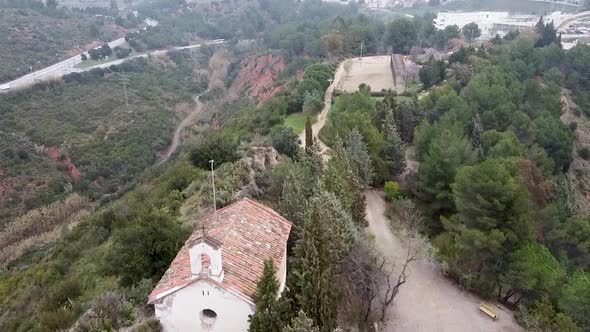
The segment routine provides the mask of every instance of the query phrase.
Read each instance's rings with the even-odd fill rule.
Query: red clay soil
[[[61,155],[57,148],[53,147],[49,147],[47,151],[47,155],[54,161],[62,164],[68,171],[68,173],[74,181],[78,181],[80,177],[80,173],[69,157]]]
[[[240,93],[247,89],[249,90],[248,95],[259,103],[271,97],[280,91],[280,87],[274,86],[280,73],[284,70],[286,66],[284,58],[280,55],[268,54],[261,56],[251,55],[242,60],[241,64],[241,68],[231,88],[234,91]]]

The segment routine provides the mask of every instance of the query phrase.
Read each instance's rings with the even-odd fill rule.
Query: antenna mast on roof
[[[214,212],[216,212],[216,196],[215,181],[214,164],[214,160],[210,160],[209,162],[211,165],[212,179],[213,197]]]

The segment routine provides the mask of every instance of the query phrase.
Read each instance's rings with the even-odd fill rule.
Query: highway
[[[54,78],[58,78],[66,74],[76,71],[76,65],[82,62],[80,55],[88,52],[84,52],[75,56],[50,66],[23,76],[19,78],[1,85],[4,87],[11,87],[8,89],[4,90],[0,88],[0,92],[4,92],[22,88],[32,85],[38,82]],[[108,43],[111,48],[119,46],[125,43],[124,37],[119,39],[115,40]]]
[[[193,45],[183,46],[149,52],[113,61],[102,63],[94,66],[83,68],[76,68],[76,66],[82,62],[80,54],[66,60],[32,73],[28,74],[10,82],[8,82],[0,86],[0,93],[21,89],[42,81],[53,79],[60,78],[64,75],[75,72],[82,72],[89,71],[96,68],[107,68],[113,65],[118,65],[133,58],[146,57],[149,55],[161,55],[173,50],[181,50],[197,48],[203,44],[195,44]],[[111,48],[125,44],[125,39],[121,38],[108,43]],[[223,43],[224,39],[219,39],[204,43],[204,45],[214,45]],[[88,54],[86,52],[81,54]]]

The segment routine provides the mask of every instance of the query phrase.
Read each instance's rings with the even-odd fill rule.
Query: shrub
[[[279,153],[284,154],[292,158],[297,154],[299,147],[299,140],[298,135],[294,133],[292,129],[282,126],[272,128],[270,136],[271,144]]]
[[[117,330],[124,326],[130,325],[132,321],[132,306],[121,295],[114,292],[107,292],[93,303],[90,309],[80,317],[76,325],[72,330],[76,332],[97,331],[106,331]]]
[[[384,188],[385,196],[388,201],[392,201],[400,197],[400,187],[398,182],[394,181],[387,181],[384,186]]]
[[[575,131],[577,128],[578,127],[578,123],[574,121],[572,121],[571,123],[570,121],[569,127],[571,131]]]
[[[72,310],[66,307],[62,307],[51,311],[41,312],[39,319],[40,324],[48,331],[56,331],[63,330],[69,328],[76,319],[79,314],[78,310]]]
[[[206,170],[210,169],[210,160],[214,160],[216,168],[217,167],[227,162],[232,162],[238,160],[239,157],[237,151],[238,145],[232,140],[229,137],[218,134],[211,134],[204,137],[190,153],[189,158],[192,165]]]
[[[586,160],[590,159],[590,148],[586,146],[578,150],[578,152],[579,156],[585,160]]]
[[[135,284],[131,287],[126,289],[125,293],[130,302],[136,305],[145,305],[147,302],[149,294],[154,286],[152,279],[142,279],[141,281]]]
[[[159,278],[175,256],[187,235],[173,217],[166,212],[155,209],[136,217],[127,227],[117,230],[113,236],[113,243],[106,255],[103,267],[108,273],[121,276],[121,284],[127,286],[140,281],[144,278]]]
[[[133,332],[161,332],[164,330],[163,329],[158,319],[153,318],[149,318],[140,325],[135,327],[130,331]]]
[[[49,310],[55,308],[60,307],[66,304],[80,296],[82,292],[79,284],[77,280],[70,279],[66,279],[54,288],[50,292],[45,298],[43,302],[43,306]]]

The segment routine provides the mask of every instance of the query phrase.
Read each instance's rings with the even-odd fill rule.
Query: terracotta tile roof
[[[250,302],[256,289],[256,283],[262,274],[264,259],[272,258],[278,271],[279,270],[292,224],[269,207],[248,198],[244,198],[219,210],[215,214],[210,214],[200,221],[206,225],[206,237],[203,238],[202,227],[197,227],[181,249],[149,297],[149,304],[153,301],[203,278],[192,276],[189,255],[189,249],[194,245],[204,241],[221,248],[222,266],[224,273],[224,278],[222,282],[217,284],[226,289],[245,296]]]

